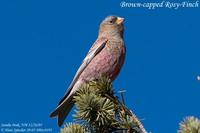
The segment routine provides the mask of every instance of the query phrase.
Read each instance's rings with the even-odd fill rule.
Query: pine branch
[[[78,124],[68,123],[70,124],[66,124],[62,130],[61,128],[61,133],[91,133],[89,132],[88,132],[84,126]]]
[[[178,133],[200,133],[200,120],[192,116],[188,117],[186,117],[183,122],[180,123],[180,131],[179,129]]]
[[[79,129],[82,131],[87,128],[87,132],[98,133],[147,133],[142,124],[133,112],[130,110],[122,103],[119,100],[114,94],[113,88],[112,85],[111,80],[105,77],[104,77],[99,78],[99,79],[91,81],[86,84],[81,86],[79,90],[74,97],[75,104],[77,108],[75,117],[77,121],[81,122],[85,125],[82,128],[81,126],[76,124],[75,126],[69,125],[65,127],[63,131],[75,131],[75,129]],[[64,133],[69,133],[67,132],[61,132]]]
[[[140,131],[141,129],[140,133],[147,133],[146,129],[144,127],[140,121],[134,113],[130,110],[123,104],[119,101],[117,97],[113,96],[114,97],[107,95],[105,96],[107,97],[113,101],[115,103],[119,105],[120,105],[120,106],[123,110],[125,112],[133,118],[133,119],[137,124],[137,126],[139,126]]]
[[[143,125],[134,113],[125,106],[125,102],[123,93],[127,91],[125,90],[120,90],[119,92],[122,98],[122,103],[120,103],[120,101],[116,98],[117,99],[119,104],[124,107],[122,108],[127,110],[125,111],[129,111],[127,112],[131,117],[132,115],[133,120],[136,122],[140,129],[143,133],[147,133],[147,132]]]

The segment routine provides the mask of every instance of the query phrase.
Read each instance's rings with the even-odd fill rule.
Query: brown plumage
[[[125,59],[125,47],[123,37],[124,27],[123,23],[125,19],[115,16],[109,16],[104,19],[100,26],[98,38],[89,51],[83,62],[77,72],[75,76],[64,97],[62,98],[54,112],[52,112],[50,116],[53,117],[58,117],[58,125],[60,126],[63,124],[64,120],[72,108],[74,104],[73,97],[75,93],[79,88],[81,85],[91,80],[99,78],[102,74],[108,77],[113,81],[116,78],[120,71]]]

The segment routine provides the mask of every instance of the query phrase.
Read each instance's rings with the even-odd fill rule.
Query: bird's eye
[[[115,20],[110,20],[109,23],[114,24],[115,22]]]

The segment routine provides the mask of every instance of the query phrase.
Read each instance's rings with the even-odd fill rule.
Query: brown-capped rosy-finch
[[[100,25],[99,33],[98,37],[96,41],[91,48],[82,63],[68,89],[64,96],[59,103],[58,107],[56,108],[54,112],[51,113],[50,117],[58,117],[58,124],[60,127],[63,123],[66,117],[72,108],[74,104],[73,97],[82,84],[87,83],[87,82],[92,80],[97,79],[102,75],[106,76],[112,80],[112,81],[116,78],[120,71],[124,63],[125,57],[125,51],[126,53],[123,37],[124,27],[123,23],[125,19],[115,16],[107,16]]]

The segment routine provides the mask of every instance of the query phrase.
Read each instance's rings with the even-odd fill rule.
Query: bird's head
[[[124,25],[123,24],[124,20],[125,19],[117,16],[109,16],[105,18],[100,25],[99,34],[99,36],[108,37],[118,37],[118,36],[123,38]]]

